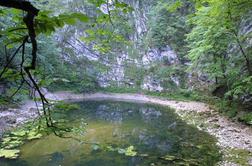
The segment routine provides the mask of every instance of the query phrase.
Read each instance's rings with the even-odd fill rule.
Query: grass
[[[249,166],[248,161],[250,157],[251,159],[252,155],[249,151],[241,149],[227,149],[227,154],[230,154],[227,156],[225,156],[226,160],[240,165],[245,166]]]

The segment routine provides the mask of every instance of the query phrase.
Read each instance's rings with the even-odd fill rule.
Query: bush
[[[245,123],[249,125],[252,125],[252,112],[248,113],[245,113],[238,118],[238,120]]]

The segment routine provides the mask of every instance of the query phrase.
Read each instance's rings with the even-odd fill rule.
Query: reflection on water
[[[25,144],[21,149],[21,155],[19,159],[14,161],[4,160],[0,160],[1,166],[56,166],[148,166],[156,166],[179,165],[177,164],[208,166],[214,165],[219,159],[218,149],[215,144],[215,140],[205,132],[200,131],[193,127],[181,121],[173,111],[163,107],[143,104],[137,104],[118,102],[84,102],[80,104],[82,109],[74,111],[67,112],[65,118],[71,122],[71,125],[82,128],[78,133],[73,135],[84,142],[79,142],[73,139],[66,139],[57,137],[52,134]],[[137,153],[136,157],[119,154],[118,149],[124,149],[130,146],[134,146],[134,149]],[[169,155],[166,160],[161,157]],[[113,148],[117,150],[108,150],[108,147]],[[96,149],[91,143],[96,143]]]

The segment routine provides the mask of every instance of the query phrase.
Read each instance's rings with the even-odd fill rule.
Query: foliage
[[[61,50],[59,47],[61,43],[57,44],[53,35],[58,32],[60,28],[70,27],[74,25],[79,28],[82,27],[82,31],[86,32],[84,39],[89,44],[89,38],[92,42],[94,51],[107,52],[112,49],[112,45],[117,45],[121,42],[124,46],[127,42],[124,38],[129,32],[130,27],[125,24],[121,24],[124,15],[133,9],[124,2],[116,1],[109,5],[109,10],[105,12],[102,8],[107,2],[103,0],[93,1],[77,1],[73,2],[63,1],[44,2],[43,0],[38,1],[32,1],[32,4],[41,9],[35,18],[34,25],[37,37],[38,49],[38,56],[29,56],[33,49],[35,43],[32,43],[32,48],[29,42],[22,54],[18,53],[12,57],[10,55],[16,51],[20,51],[18,44],[22,43],[27,33],[26,25],[23,19],[25,13],[20,10],[11,8],[0,8],[1,21],[0,42],[4,47],[0,49],[1,54],[0,58],[2,63],[1,64],[0,71],[4,73],[3,78],[1,75],[1,82],[6,82],[8,87],[18,86],[17,92],[13,89],[9,90],[15,94],[18,92],[29,89],[24,80],[27,76],[23,70],[23,68],[33,62],[35,57],[38,65],[37,70],[32,74],[38,82],[39,86],[50,87],[55,90],[60,90],[64,89],[75,90],[81,92],[87,92],[97,88],[97,84],[94,79],[94,75],[89,73],[90,67],[92,64],[89,59],[85,58],[73,57],[67,58],[63,52],[65,48],[61,46]],[[86,6],[91,8],[81,12],[76,9],[75,6]],[[125,28],[125,32],[114,30],[115,23],[122,29]],[[55,7],[60,5],[65,6],[59,11],[54,11]],[[54,80],[71,80],[67,81],[58,82]],[[4,94],[4,96],[12,96],[12,94]],[[14,85],[11,81],[11,79],[16,81]],[[103,25],[106,24],[106,28],[102,28]],[[112,39],[116,43],[111,43]],[[70,50],[70,55],[74,51]],[[8,71],[13,71],[11,75]],[[64,84],[59,86],[55,84]],[[113,18],[115,22],[111,22]],[[93,10],[95,12],[89,12]]]
[[[115,148],[111,146],[106,146],[104,149],[108,151],[115,152],[119,152],[117,153],[122,154],[126,156],[133,157],[137,155],[137,151],[136,153],[134,146],[133,147],[132,145],[124,149],[122,148]],[[98,148],[100,146],[96,145],[94,146],[93,147],[94,150]]]
[[[160,48],[165,47],[168,45],[179,54],[182,59],[186,54],[188,49],[186,48],[187,43],[185,40],[185,35],[190,32],[191,27],[186,24],[187,17],[191,13],[193,9],[193,5],[187,1],[165,0],[160,0],[153,8],[149,14],[150,19],[149,24],[150,31],[149,29],[146,40],[149,47],[152,48]]]
[[[43,133],[41,129],[38,128],[38,126],[34,127],[34,124],[30,123],[31,124],[27,124],[23,127],[15,130],[9,133],[4,135],[1,142],[0,147],[0,157],[3,157],[9,159],[15,159],[19,156],[20,150],[19,151],[20,146],[24,144],[26,141],[30,141],[32,140],[41,138],[43,136],[42,132]]]
[[[249,47],[247,47],[244,38],[248,40],[249,35],[244,36],[240,31],[242,22],[246,17],[252,5],[251,1],[244,0],[238,1],[220,1],[214,0],[209,1],[196,1],[196,11],[194,16],[189,21],[194,27],[187,37],[190,49],[188,57],[189,57],[193,64],[190,69],[199,70],[210,75],[210,79],[215,79],[217,84],[223,84],[229,87],[229,92],[225,95],[232,96],[235,100],[240,99],[241,95],[252,93],[251,92],[250,75],[251,77],[250,66],[251,60]],[[230,49],[237,50],[232,52]],[[245,72],[244,70],[244,66],[246,66]]]
[[[51,116],[52,117],[54,126],[50,127],[49,128],[46,124],[45,117],[43,116],[39,117],[39,118],[32,122],[29,122],[25,124],[24,125],[4,134],[2,139],[0,143],[0,157],[2,157],[10,159],[14,159],[18,157],[19,156],[20,148],[22,145],[28,141],[32,141],[33,140],[38,139],[46,135],[53,134],[64,138],[64,135],[69,132],[76,133],[80,134],[79,133],[79,131],[83,131],[83,127],[85,127],[85,123],[84,126],[76,127],[68,127],[69,122],[66,119],[64,115],[69,111],[79,110],[80,106],[76,104],[64,103],[65,102],[60,102],[55,104],[54,105],[53,110]]]
[[[12,150],[4,149],[0,149],[0,157],[3,158],[11,159],[15,159],[19,156],[20,150]]]
[[[242,97],[245,94],[252,94],[252,76],[248,76],[250,77],[247,77],[241,80],[236,81],[232,86],[230,91],[225,95],[229,96],[230,96],[230,95],[234,97],[234,99],[238,99]]]
[[[251,165],[246,161],[250,160],[248,159],[251,158],[251,152],[248,151],[243,149],[227,149],[227,154],[228,154],[230,155],[224,157],[228,159],[226,160],[240,165],[248,166]]]
[[[243,115],[239,116],[238,119],[239,121],[244,122],[246,123],[244,124],[252,125],[252,113],[243,113]]]
[[[145,74],[146,76],[146,71],[143,67],[139,66],[138,66],[134,63],[125,63],[125,66],[124,73],[127,78],[130,82],[134,83],[135,87],[136,88],[140,88],[141,85],[143,81]]]
[[[202,101],[207,102],[212,98],[207,95],[203,95],[202,93],[185,89],[177,89],[176,91],[168,92],[170,91],[160,92],[151,92],[146,90],[142,90],[138,88],[120,87],[109,87],[99,90],[103,92],[118,93],[138,93],[152,96],[161,97],[167,99],[172,99],[182,101]]]
[[[127,55],[126,60],[122,64],[126,81],[123,87],[109,87],[103,91],[114,92],[143,93],[168,98],[183,100],[197,100],[204,101],[213,100],[221,111],[226,113],[231,117],[238,115],[237,105],[243,102],[244,97],[252,94],[251,36],[251,31],[246,30],[247,22],[251,22],[251,11],[252,4],[250,0],[195,0],[191,1],[181,0],[166,0],[142,2],[137,12],[133,10],[132,2],[124,1],[87,0],[65,1],[40,1],[31,1],[33,5],[41,9],[35,19],[34,25],[38,47],[36,61],[36,70],[31,73],[38,85],[47,88],[51,91],[68,90],[84,93],[94,92],[100,90],[97,78],[106,73],[118,63],[118,58],[122,55]],[[17,102],[23,101],[29,96],[32,88],[27,81],[28,75],[24,73],[24,67],[29,65],[33,60],[31,53],[33,49],[30,39],[26,43],[23,51],[20,46],[28,34],[27,28],[23,19],[26,13],[20,10],[0,7],[0,70],[3,74],[0,79],[0,83],[3,88],[0,95],[0,102],[5,104],[10,100]],[[209,81],[217,87],[222,86],[228,87],[223,99],[217,99],[187,89],[187,73],[206,74]],[[151,66],[146,67],[141,61],[148,50],[154,48],[160,51],[168,46],[178,54],[179,62],[175,64],[168,64],[166,59],[159,60]],[[159,79],[161,84],[166,90],[160,93],[141,90],[142,84],[146,75]],[[142,10],[147,14],[147,30],[141,37],[137,36],[137,21],[133,16]],[[173,75],[180,79],[180,87],[177,87],[172,79]],[[63,105],[54,107],[58,109],[71,110],[71,106]],[[246,115],[241,120],[250,122],[250,115]],[[55,11],[57,6],[62,6],[61,10]],[[129,87],[125,86],[128,82]],[[189,69],[188,63],[190,59]]]

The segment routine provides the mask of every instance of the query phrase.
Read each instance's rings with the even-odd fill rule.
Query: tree
[[[208,73],[211,77],[216,79],[216,83],[228,86],[229,93],[226,95],[236,96],[234,90],[237,86],[239,84],[251,76],[251,59],[249,46],[244,47],[247,43],[243,42],[250,38],[248,34],[242,34],[241,29],[241,24],[251,8],[252,2],[248,0],[202,0],[200,1],[196,1],[196,10],[195,15],[191,18],[190,22],[194,27],[192,31],[188,34],[187,41],[188,39],[190,49],[188,57],[193,62],[192,68]],[[239,91],[239,96],[252,93],[250,88],[243,88],[243,92]],[[251,87],[251,83],[247,82],[246,86]]]
[[[16,94],[18,90],[20,90],[24,82],[32,88],[33,88],[38,92],[42,102],[44,114],[46,118],[46,122],[48,127],[52,127],[53,125],[52,118],[51,120],[50,113],[49,102],[41,91],[39,86],[35,79],[32,75],[31,71],[36,69],[37,63],[37,53],[38,47],[36,38],[38,33],[45,32],[50,32],[54,31],[56,27],[61,27],[67,23],[75,23],[75,20],[85,21],[86,23],[87,18],[84,14],[76,13],[71,14],[67,15],[60,15],[56,17],[52,17],[48,16],[48,13],[44,12],[40,12],[32,3],[27,1],[11,0],[0,0],[0,6],[6,7],[11,9],[3,14],[9,14],[13,9],[17,9],[22,11],[26,13],[23,18],[23,22],[19,21],[13,26],[15,27],[8,28],[4,31],[1,32],[1,36],[10,35],[10,32],[14,32],[19,31],[19,33],[13,33],[9,39],[5,44],[8,45],[8,43],[17,44],[15,43],[21,42],[21,44],[16,50],[6,63],[0,74],[0,79],[2,79],[3,75],[8,71],[8,67],[20,50],[22,50],[21,55],[22,56],[20,64],[20,70],[19,75],[23,78],[20,86],[14,94]],[[31,60],[28,66],[24,66],[25,62],[25,52],[26,44],[29,44],[30,42],[32,46],[31,49]],[[15,13],[13,17],[22,17],[19,12],[13,12]],[[35,20],[36,16],[39,19]],[[29,80],[25,78],[27,76]],[[25,76],[24,71],[26,74]]]

